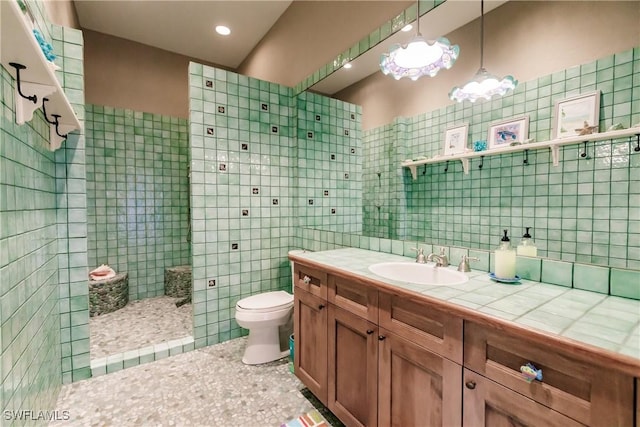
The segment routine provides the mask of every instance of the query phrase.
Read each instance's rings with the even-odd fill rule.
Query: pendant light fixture
[[[434,41],[426,41],[424,37],[420,34],[419,25],[420,16],[419,9],[419,0],[417,4],[416,34],[409,43],[403,46],[399,44],[394,44],[390,49],[389,53],[385,53],[381,55],[380,64],[381,71],[386,75],[390,75],[397,80],[407,77],[414,81],[425,75],[433,77],[442,69],[449,69],[455,62],[459,53],[459,48],[457,45],[451,46],[449,41],[446,37],[441,37]]]
[[[503,96],[510,90],[514,89],[519,82],[511,76],[507,76],[500,80],[499,78],[491,74],[484,68],[483,63],[484,33],[484,0],[481,0],[481,26],[480,49],[480,67],[473,79],[467,83],[461,88],[455,86],[449,94],[450,99],[458,102],[462,102],[467,99],[472,103],[479,99],[489,99],[495,95]]]

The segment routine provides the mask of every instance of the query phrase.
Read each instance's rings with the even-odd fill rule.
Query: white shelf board
[[[1,29],[0,44],[0,62],[15,80],[15,68],[8,64],[14,62],[27,66],[20,73],[21,82],[55,87],[51,95],[47,95],[48,100],[46,107],[49,118],[53,114],[60,114],[60,125],[74,130],[81,128],[80,123],[55,74],[54,70],[50,67],[23,14],[15,0],[1,0],[0,5]],[[39,109],[42,105],[42,100],[39,96],[36,104]],[[24,95],[33,95],[26,90],[23,90]]]
[[[469,158],[485,157],[529,150],[548,148],[552,150],[554,166],[557,166],[559,161],[558,156],[560,146],[581,143],[623,138],[640,134],[640,126],[627,129],[617,130],[580,136],[580,135],[568,137],[546,141],[524,144],[477,152],[470,152],[413,161],[402,161],[401,166],[409,168],[411,171],[413,179],[417,179],[417,167],[422,165],[440,163],[451,161],[460,160],[463,165],[464,173],[468,175],[468,168]]]

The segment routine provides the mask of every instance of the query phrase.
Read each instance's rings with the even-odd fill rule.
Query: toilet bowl
[[[275,291],[255,295],[245,298],[237,302],[235,318],[239,326],[249,330],[248,342],[242,359],[243,363],[251,365],[266,363],[289,355],[288,342],[282,345],[281,335],[288,337],[292,330],[293,295],[283,291]],[[281,333],[282,328],[288,328],[288,330]]]

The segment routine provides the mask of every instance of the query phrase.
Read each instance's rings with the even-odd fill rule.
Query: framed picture
[[[464,153],[467,147],[467,143],[468,131],[469,125],[468,124],[458,125],[457,126],[448,128],[445,132],[444,141],[444,155],[452,155],[457,154]]]
[[[489,128],[488,135],[488,150],[511,145],[513,143],[523,143],[528,138],[529,116],[522,116],[519,117],[492,123]]]
[[[586,94],[583,94],[558,101],[555,105],[551,139],[561,138],[579,135],[585,135],[598,132],[599,122],[600,92],[601,91],[597,90]]]

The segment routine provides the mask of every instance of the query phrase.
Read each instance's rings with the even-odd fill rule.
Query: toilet
[[[292,331],[292,319],[294,300],[293,296],[285,291],[272,291],[251,296],[237,301],[235,318],[239,326],[249,330],[248,342],[242,360],[244,364],[252,365],[270,362],[285,357],[289,355],[288,338]]]

